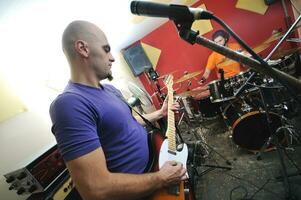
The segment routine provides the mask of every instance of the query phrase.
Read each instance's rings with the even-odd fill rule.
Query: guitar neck
[[[173,92],[172,85],[168,86],[168,107],[167,124],[167,130],[166,135],[168,139],[168,147],[169,151],[174,152],[176,152],[176,141],[175,134],[176,130],[175,125],[175,120],[174,113],[171,109],[171,107],[173,103]]]

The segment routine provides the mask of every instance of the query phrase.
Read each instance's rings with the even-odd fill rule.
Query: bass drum
[[[268,124],[265,112],[252,107],[241,100],[235,100],[228,105],[223,112],[223,116],[227,124],[232,131],[232,138],[235,144],[241,147],[251,151],[259,151],[264,144],[271,135],[269,131]],[[272,122],[271,125],[271,131],[274,133],[282,124],[281,116],[280,115],[270,112],[269,113]],[[278,135],[278,140],[281,141],[284,139],[284,134],[282,133]],[[267,150],[273,147],[269,146]]]

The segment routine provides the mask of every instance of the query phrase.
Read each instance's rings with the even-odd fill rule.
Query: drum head
[[[249,113],[248,113],[243,116],[234,123],[233,128],[233,139],[236,144],[240,146],[249,150],[253,150],[255,151],[260,149],[265,143],[271,134],[269,130],[266,114],[264,112],[254,111]],[[270,123],[272,133],[275,133],[277,129],[281,126],[281,117],[274,113],[269,113],[272,121],[271,125]],[[279,142],[284,138],[284,134],[282,133],[278,135]]]

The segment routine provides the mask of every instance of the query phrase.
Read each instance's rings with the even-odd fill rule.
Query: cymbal
[[[181,92],[183,93],[177,95],[177,96],[184,97],[191,97],[197,99],[201,99],[201,98],[210,96],[210,94],[209,89],[205,90],[201,90],[203,91],[196,90],[192,90],[184,92]]]
[[[289,49],[284,50],[280,50],[272,56],[274,57],[272,58],[281,58],[292,54],[300,50],[301,48],[301,46],[300,46],[298,47],[297,47]]]
[[[173,74],[179,71],[180,70],[176,70],[165,74],[158,77],[158,79],[163,79],[168,75]]]
[[[278,32],[272,33],[272,34],[267,40],[262,43],[269,43],[273,42],[278,39],[279,39],[285,35],[285,33],[281,31],[276,31]],[[298,25],[292,29],[292,31],[296,31],[297,29],[301,28],[301,24],[299,25]]]
[[[192,72],[184,75],[179,79],[174,82],[175,83],[179,83],[190,79],[201,74],[203,71],[195,71],[197,72]]]

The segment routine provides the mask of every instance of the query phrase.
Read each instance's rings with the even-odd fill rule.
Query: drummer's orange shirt
[[[224,71],[224,77],[227,78],[235,75],[242,71],[241,69],[241,65],[237,62],[232,62],[227,65],[222,66],[218,66],[218,64],[220,64],[225,61],[229,59],[224,56],[216,52],[212,52],[209,57],[207,62],[206,69],[208,69],[212,72],[214,70],[216,71],[218,78],[219,76],[218,69],[222,68]],[[230,43],[226,46],[229,48],[235,51],[240,51],[242,50],[239,44],[235,43]]]

